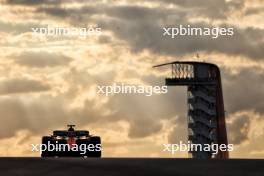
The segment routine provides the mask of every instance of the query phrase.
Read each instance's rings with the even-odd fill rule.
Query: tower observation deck
[[[192,62],[188,61],[180,62],[176,62],[168,63],[155,66],[153,67],[171,66],[171,77],[165,79],[165,84],[168,86],[187,86],[188,120],[188,140],[193,144],[216,144],[220,145],[223,144],[228,145],[227,137],[223,97],[221,81],[221,77],[219,68],[215,65],[210,63],[198,62]],[[219,150],[217,154],[213,154],[213,152],[197,151],[188,151],[192,158],[212,158],[227,159],[229,155],[228,151],[221,151]]]

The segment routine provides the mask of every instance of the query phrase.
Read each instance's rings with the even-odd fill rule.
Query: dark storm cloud
[[[72,58],[65,56],[61,54],[45,52],[43,51],[39,51],[41,52],[23,52],[18,55],[10,56],[9,57],[13,59],[15,62],[16,63],[23,66],[32,67],[39,67],[37,68],[46,67],[64,66],[66,65],[73,60],[72,59]]]
[[[36,9],[36,12],[41,13],[45,13],[56,17],[63,18],[68,18],[72,19],[76,18],[76,20],[83,20],[85,19],[81,16],[84,15],[86,16],[86,19],[90,17],[87,17],[87,15],[92,15],[100,13],[103,13],[102,9],[106,7],[103,5],[100,7],[96,6],[96,7],[89,6],[85,6],[80,8],[67,8],[57,7],[40,7]]]
[[[6,0],[5,4],[6,2],[6,4],[15,5],[15,4],[20,5],[32,5],[47,4],[57,4],[61,3],[61,0]]]
[[[234,36],[220,36],[216,39],[214,39],[210,36],[177,36],[173,39],[167,36],[163,36],[163,27],[179,27],[180,24],[186,26],[189,24],[193,27],[211,28],[214,27],[206,23],[192,23],[188,21],[189,15],[189,11],[160,8],[152,8],[133,6],[120,6],[116,7],[102,6],[93,8],[85,7],[78,9],[45,8],[38,9],[41,11],[57,17],[68,16],[74,24],[83,23],[87,20],[86,18],[90,19],[97,23],[103,30],[109,30],[114,32],[115,36],[127,42],[131,47],[133,51],[138,52],[145,50],[148,50],[154,53],[164,55],[179,56],[204,51],[210,53],[214,52],[223,53],[230,55],[239,55],[247,57],[251,59],[259,60],[264,58],[263,49],[264,51],[264,32],[260,29],[251,28],[241,29],[237,27],[223,24],[221,27],[234,27]],[[108,17],[100,18],[91,18],[91,14],[104,14]]]
[[[264,59],[264,54],[263,52],[264,48],[264,44],[263,42],[264,34],[263,30],[258,30],[251,28],[244,30],[234,27],[234,36],[220,36],[216,40],[208,36],[203,36],[199,37],[195,36],[178,36],[173,39],[167,36],[163,36],[163,27],[170,26],[172,23],[177,25],[172,27],[178,27],[178,23],[186,26],[189,24],[185,21],[179,21],[169,22],[170,25],[160,24],[157,20],[153,21],[151,20],[141,21],[142,18],[131,22],[124,20],[109,19],[107,20],[101,20],[99,24],[103,29],[107,29],[113,31],[118,38],[120,38],[129,43],[134,51],[138,51],[149,50],[157,54],[162,54],[166,55],[179,56],[183,55],[202,51],[211,52],[216,52],[223,53],[231,55],[242,55],[254,59]],[[213,27],[206,24],[199,24],[191,24],[191,26],[196,27]],[[254,41],[251,37],[253,34],[258,35],[259,39]],[[231,26],[224,26],[227,27],[233,27]]]
[[[248,140],[248,134],[250,127],[250,117],[246,115],[243,115],[235,117],[231,124],[227,124],[228,126],[228,131],[229,143],[236,145],[240,144],[245,141]],[[234,117],[230,117],[231,119]]]
[[[234,75],[230,74],[227,70],[222,70],[223,87],[224,94],[225,108],[228,114],[230,114],[238,111],[249,110],[253,110],[259,113],[263,114],[264,112],[264,103],[263,99],[264,95],[264,79],[263,72],[262,72],[255,67],[251,67],[247,69],[242,69],[238,74]]]
[[[156,21],[151,21],[155,23],[156,22],[159,20],[164,20],[170,15],[179,15],[180,17],[184,17],[185,14],[186,16],[186,12],[179,10],[176,12],[177,11],[171,9],[157,8],[151,8],[136,6],[121,6],[117,7],[113,6],[114,7],[107,7],[107,6],[103,8],[98,9],[101,10],[98,12],[104,13],[112,17],[114,17],[118,19],[122,19],[127,20],[131,22],[135,22],[136,23],[140,21],[155,20],[156,18]],[[131,21],[131,20],[135,20],[136,21]]]
[[[91,19],[90,16],[95,15],[106,15],[107,17],[126,20],[137,20],[134,22],[138,22],[140,20],[144,21],[145,20],[150,20],[154,23],[160,20],[165,20],[168,16],[172,16],[175,18],[177,15],[177,19],[183,19],[187,15],[188,11],[187,12],[183,10],[177,9],[178,10],[173,9],[157,8],[150,8],[138,6],[128,6],[124,5],[120,6],[101,5],[99,6],[85,6],[78,8],[73,8],[51,7],[41,7],[37,8],[36,12],[43,13],[53,16],[63,18],[67,17],[70,19],[76,19],[80,20],[76,22],[85,22],[85,20],[90,19]]]
[[[244,5],[244,0],[234,0],[230,1],[222,0],[155,0],[163,3],[174,4],[188,9],[192,9],[192,13],[198,15],[198,16],[202,16],[214,19],[218,19],[216,18],[222,19],[227,18],[229,12],[234,10],[241,9]]]
[[[47,85],[35,80],[23,79],[7,79],[9,80],[0,81],[0,95],[14,94],[17,93],[26,93],[39,92],[51,90],[49,89],[51,88]]]
[[[244,5],[244,1],[242,0],[236,0],[228,1],[228,2],[224,0],[152,0],[153,3],[154,2],[158,2],[167,6],[171,4],[174,4],[186,10],[192,15],[199,16],[203,16],[208,18],[217,19],[217,18],[222,19],[227,17],[229,12],[234,10],[241,9]],[[53,9],[47,9],[50,13],[54,13],[57,11],[58,13],[56,14],[60,15],[64,13],[65,13],[65,11],[58,9],[57,10]],[[136,13],[139,16],[144,17],[145,14],[141,14],[140,10],[139,13],[135,12],[133,12],[133,17]],[[79,1],[77,2],[81,2],[85,5],[88,2],[92,2],[90,1]],[[133,1],[129,2],[128,0],[128,3],[132,3],[130,5],[138,1]],[[100,9],[104,6],[106,6],[104,4],[100,4]],[[130,6],[127,6],[128,10],[129,10]],[[111,3],[114,5],[114,2],[108,2]],[[151,1],[144,1],[147,2],[151,2]],[[99,8],[95,7],[93,7],[97,9]],[[44,1],[45,4],[45,0],[40,0]],[[128,12],[127,14],[129,15],[129,11]],[[126,14],[125,12],[123,15]],[[30,0],[29,3],[31,3]],[[64,2],[61,3],[65,3],[65,1]]]

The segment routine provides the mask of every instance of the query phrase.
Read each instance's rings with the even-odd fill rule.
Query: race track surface
[[[21,158],[0,158],[0,175],[3,176],[73,176],[83,175],[96,176],[121,176],[150,175],[152,176],[157,175],[162,176],[166,175],[181,176],[252,176],[264,176],[264,160],[244,160],[240,159],[220,160],[205,160],[183,159],[166,159],[158,158],[154,159],[148,158],[104,158],[100,159],[86,158]]]

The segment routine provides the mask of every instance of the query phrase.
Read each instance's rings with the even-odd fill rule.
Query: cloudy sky
[[[32,153],[30,144],[40,143],[41,136],[46,135],[57,129],[64,129],[67,124],[75,123],[79,129],[89,129],[92,134],[101,135],[103,143],[103,155],[107,157],[187,157],[187,153],[177,153],[173,156],[162,152],[164,143],[177,143],[181,140],[186,141],[187,136],[186,99],[186,88],[170,88],[167,94],[148,97],[140,95],[118,95],[107,97],[96,93],[98,85],[110,85],[115,82],[145,85],[163,85],[167,71],[152,69],[153,65],[176,60],[197,60],[215,63],[221,68],[227,122],[228,138],[230,143],[234,144],[234,150],[230,155],[234,158],[264,158],[264,59],[264,0],[107,0],[0,0],[0,112],[1,116],[0,139],[0,156],[38,156],[38,153]],[[224,36],[214,39],[207,36],[193,37],[180,37],[173,39],[162,36],[162,28],[166,26],[176,26],[181,24],[186,25],[209,27],[220,26],[234,28],[234,35],[230,37]],[[92,35],[85,38],[61,36],[44,36],[33,34],[31,28],[47,27],[48,25],[81,28],[87,26],[98,26],[103,30],[100,36]],[[198,52],[201,58],[195,58]]]

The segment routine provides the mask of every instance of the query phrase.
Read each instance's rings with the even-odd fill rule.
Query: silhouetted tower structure
[[[225,121],[225,117],[223,97],[221,81],[221,77],[219,68],[213,64],[201,62],[190,62],[186,61],[184,62],[175,62],[158,65],[153,67],[158,67],[167,65],[171,65],[171,77],[165,79],[166,85],[169,86],[187,86],[188,110],[188,140],[193,144],[223,144],[228,145],[226,128]],[[229,157],[228,151],[224,152],[220,151],[215,155],[211,152],[199,151],[190,151],[189,154],[194,158],[216,158],[225,159]]]

